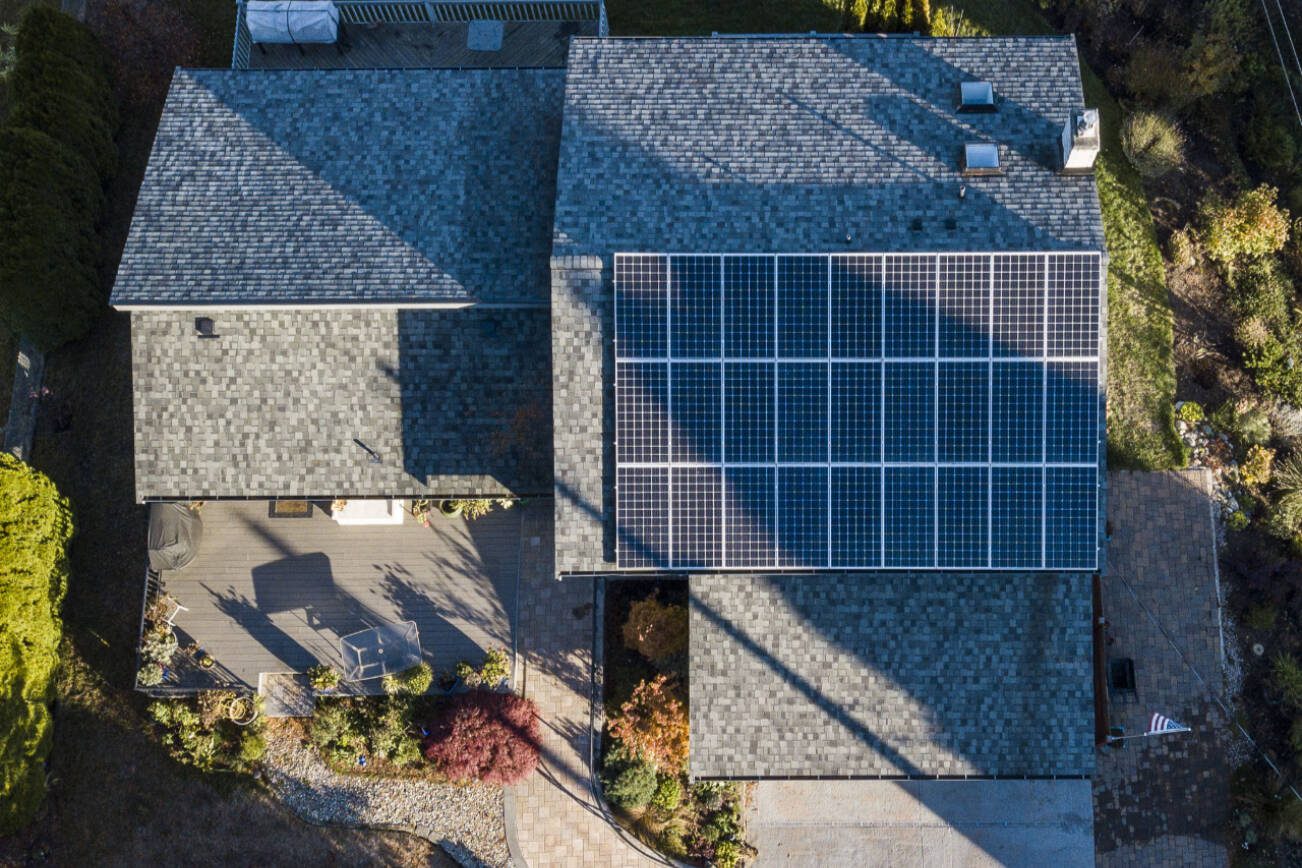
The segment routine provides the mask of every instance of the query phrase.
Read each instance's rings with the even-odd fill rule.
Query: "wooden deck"
[[[468,23],[345,25],[342,45],[278,45],[252,46],[249,55],[249,69],[397,68],[559,67],[564,65],[571,35],[596,35],[596,22],[514,22],[505,24],[503,43],[499,51],[480,51],[467,48]]]
[[[413,620],[418,624],[424,659],[438,670],[450,668],[461,658],[478,662],[488,647],[513,648],[523,511],[538,506],[496,511],[474,522],[435,516],[427,529],[407,515],[402,526],[341,527],[328,517],[329,503],[315,503],[310,518],[270,518],[268,502],[209,502],[203,509],[204,533],[199,556],[183,570],[164,573],[164,589],[185,608],[174,621],[182,647],[193,641],[215,658],[219,679],[257,688],[259,672],[303,671],[318,661],[340,667],[339,637],[385,622]],[[182,676],[180,687],[213,686],[210,674],[196,669]]]

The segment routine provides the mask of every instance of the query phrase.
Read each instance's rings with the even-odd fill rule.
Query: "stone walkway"
[[[1112,697],[1110,721],[1130,735],[1144,732],[1152,713],[1160,713],[1193,728],[1192,732],[1130,740],[1121,748],[1100,748],[1094,786],[1096,851],[1099,866],[1226,865],[1229,859],[1223,840],[1229,804],[1230,740],[1226,718],[1212,696],[1224,698],[1224,669],[1210,493],[1210,476],[1203,470],[1174,473],[1111,473],[1108,477],[1108,517],[1112,533],[1102,585],[1104,614],[1108,621],[1108,659],[1133,658],[1137,693],[1132,697]]]
[[[512,810],[518,855],[532,868],[551,866],[637,866],[654,864],[624,840],[605,817],[592,791],[588,757],[594,748],[591,721],[591,692],[593,684],[594,586],[592,580],[577,578],[559,582],[554,576],[551,501],[528,507],[523,537],[516,683],[539,707],[542,720],[542,761],[538,771],[512,790]]]

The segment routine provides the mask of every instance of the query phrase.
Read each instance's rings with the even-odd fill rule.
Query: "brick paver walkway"
[[[1108,622],[1108,657],[1134,659],[1137,695],[1130,701],[1112,700],[1110,720],[1130,734],[1144,733],[1152,713],[1161,713],[1193,728],[1194,732],[1129,740],[1123,748],[1100,748],[1094,784],[1096,849],[1099,866],[1226,865],[1229,859],[1224,842],[1229,796],[1228,726],[1212,695],[1225,698],[1213,533],[1208,496],[1211,477],[1202,470],[1173,473],[1111,473],[1108,477],[1108,517],[1112,532],[1103,584],[1103,610]]]
[[[550,866],[640,866],[653,864],[623,840],[603,815],[592,792],[588,759],[593,737],[590,725],[594,626],[594,585],[590,579],[557,580],[553,574],[552,504],[548,501],[530,506],[525,518],[524,551],[521,563],[520,606],[517,683],[538,706],[541,714],[543,759],[539,771],[513,789],[515,832],[519,853],[531,868]]]

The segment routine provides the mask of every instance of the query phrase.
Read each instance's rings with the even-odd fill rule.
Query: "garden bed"
[[[607,583],[603,627],[603,703],[608,723],[604,734],[601,779],[604,795],[618,823],[647,845],[669,857],[700,865],[735,866],[754,854],[745,839],[740,819],[746,793],[740,784],[729,782],[701,782],[689,785],[686,773],[688,757],[688,653],[687,582],[683,580],[644,580],[622,579]]]

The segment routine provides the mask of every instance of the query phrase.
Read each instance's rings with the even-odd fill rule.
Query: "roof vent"
[[[213,319],[208,317],[195,317],[194,324],[195,335],[200,338],[214,338],[218,337],[215,331],[215,323]]]
[[[1064,173],[1088,173],[1092,171],[1101,146],[1100,120],[1098,111],[1094,109],[1085,109],[1072,113],[1064,127],[1061,142],[1063,169]]]
[[[990,143],[968,143],[964,146],[961,169],[963,174],[973,176],[1002,174],[998,146]]]
[[[995,112],[993,85],[987,81],[968,81],[960,83],[960,101],[958,109],[961,112]]]

